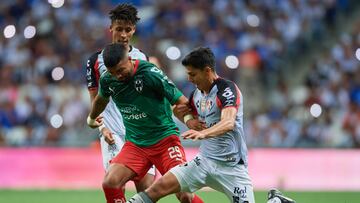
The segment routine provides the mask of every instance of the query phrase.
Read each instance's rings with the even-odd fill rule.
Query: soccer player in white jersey
[[[125,141],[125,129],[121,115],[113,101],[110,101],[102,115],[104,123],[99,129],[100,133],[100,142],[104,168],[107,172],[111,159],[115,157],[120,151]],[[137,15],[137,9],[133,6],[129,4],[120,4],[108,13],[111,20],[110,31],[112,35],[112,42],[121,43],[129,47],[129,56],[134,59],[148,60],[148,57],[138,49],[130,45],[130,41],[136,29],[136,24],[140,19]],[[88,59],[86,68],[87,72],[87,85],[92,103],[98,92],[99,79],[101,74],[106,71],[103,58],[103,50],[102,50],[95,53]],[[135,184],[137,191],[142,191],[149,186],[150,186],[154,179],[155,169],[153,166],[144,178]]]
[[[143,192],[137,194],[128,200],[129,203],[149,203],[156,202],[161,198],[169,194],[180,192],[194,192],[206,186],[210,187],[225,194],[229,198],[230,202],[237,203],[255,203],[252,182],[248,173],[248,159],[247,150],[243,128],[243,100],[241,92],[235,83],[218,76],[215,71],[215,58],[213,52],[208,48],[204,48],[200,47],[189,54],[183,59],[182,63],[186,68],[189,81],[198,87],[194,90],[189,99],[194,115],[204,122],[207,128],[199,131],[191,129],[185,132],[181,135],[184,139],[201,140],[200,150],[196,157],[191,161],[173,168],[147,189]]]

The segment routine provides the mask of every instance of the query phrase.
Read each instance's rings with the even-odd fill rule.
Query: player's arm
[[[107,98],[105,98],[99,95],[97,95],[94,100],[92,106],[89,116],[88,115],[87,121],[88,125],[92,128],[96,128],[102,125],[103,124],[102,117],[99,117],[99,115],[103,112],[107,105],[109,101],[109,99]]]
[[[86,65],[86,80],[89,94],[91,103],[92,103],[94,99],[97,94],[99,81],[100,74],[97,65],[98,64],[97,62],[98,54],[101,52],[96,52],[88,58]]]
[[[189,100],[184,96],[181,96],[177,101],[174,106],[173,111],[174,115],[181,121],[190,129],[201,130],[206,128],[205,123],[200,121],[201,120],[197,119],[197,114],[192,107]],[[192,94],[190,98],[191,100],[192,96]]]
[[[98,117],[104,110],[109,102],[109,99],[111,95],[107,81],[104,77],[101,77],[100,81],[99,82],[99,91],[97,95],[92,103],[92,107],[89,115],[87,119],[88,124],[91,128],[95,128],[100,126],[103,124],[102,117]],[[104,75],[105,74],[101,75],[104,76]]]
[[[172,107],[173,107],[172,109],[174,114],[178,119],[184,123],[184,116],[188,114],[191,114],[191,110],[188,105],[188,99],[183,95],[179,97],[179,98],[176,102]]]
[[[220,122],[211,127],[198,132],[194,131],[188,131],[183,134],[184,139],[206,139],[220,136],[229,131],[233,130],[235,125],[235,121],[237,113],[237,109],[234,107],[230,107],[223,109],[221,112],[221,118]]]
[[[86,66],[86,78],[88,90],[90,98],[90,104],[92,104],[94,100],[98,93],[98,86],[100,74],[96,61],[97,61],[98,55],[101,52],[97,52],[92,55],[87,61]],[[105,137],[105,141],[109,144],[113,144],[115,141],[113,137],[112,138],[112,133],[103,123],[100,127],[99,125],[99,130],[104,137]]]
[[[106,142],[111,145],[115,143],[115,139],[113,138],[113,134],[110,129],[105,126],[105,123],[102,123],[98,128],[100,132],[104,137]],[[98,91],[93,89],[89,90],[90,99],[91,103],[92,104],[98,94]]]
[[[155,66],[150,70],[148,77],[147,75],[146,79],[148,80],[148,84],[160,95],[166,98],[174,108],[173,107],[173,112],[176,117],[190,128],[201,130],[204,125],[197,120],[193,116],[190,112],[192,110],[188,106],[189,101],[168,77],[164,74],[162,70]],[[179,110],[178,106],[184,109],[183,110]]]

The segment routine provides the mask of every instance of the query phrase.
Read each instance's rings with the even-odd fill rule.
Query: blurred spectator
[[[250,119],[246,125],[250,145],[265,147],[329,146],[342,147],[359,147],[360,140],[359,117],[359,60],[354,57],[355,50],[360,47],[360,34],[359,24],[354,25],[352,32],[343,34],[332,50],[319,56],[307,77],[307,82],[294,89],[289,89],[283,77],[297,77],[280,74],[288,68],[284,62],[287,57],[300,59],[312,39],[321,40],[324,33],[334,27],[340,13],[350,13],[354,1],[348,0],[300,0],[280,1],[276,0],[260,1],[219,0],[169,1],[138,0],[133,2],[139,9],[142,20],[138,26],[135,45],[157,58],[161,66],[188,96],[192,88],[179,64],[182,55],[197,46],[210,46],[216,55],[218,72],[222,75],[242,84],[240,88],[247,94],[259,94],[266,95],[267,101],[256,101],[256,97],[244,105],[255,106],[245,113]],[[83,73],[86,60],[93,50],[100,49],[110,41],[108,31],[109,25],[107,13],[117,2],[112,0],[102,1],[66,1],[62,7],[54,8],[48,1],[36,0],[3,0],[0,6],[0,27],[4,30],[7,25],[13,24],[16,29],[14,36],[8,31],[9,38],[0,37],[0,144],[12,146],[40,146],[44,145],[65,146],[85,146],[94,138],[87,135],[91,132],[96,137],[96,132],[91,131],[84,126],[89,106]],[[313,118],[308,111],[314,103],[321,104],[323,113],[317,118]],[[235,69],[229,69],[224,59],[231,54],[237,57],[239,64]],[[171,61],[167,52],[170,46],[176,46],[180,51],[180,58]],[[35,36],[27,29],[30,24],[36,27]],[[56,117],[57,113],[62,119]]]

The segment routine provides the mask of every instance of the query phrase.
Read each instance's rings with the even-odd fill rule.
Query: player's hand
[[[95,119],[91,119],[89,115],[87,118],[87,123],[89,127],[93,128],[97,128],[101,125],[103,124],[103,116],[99,116]]]
[[[179,105],[175,105],[173,111],[175,115],[180,115],[182,117],[187,114],[191,113],[191,107],[190,109],[189,105],[185,104],[177,104]]]
[[[181,135],[184,139],[190,139],[195,141],[197,140],[201,140],[206,138],[206,135],[200,131],[196,131],[196,130],[191,129],[185,132]]]
[[[204,129],[206,129],[206,125],[205,122],[201,121],[198,119],[191,119],[186,122],[186,126],[190,129],[194,129],[195,130],[200,131]]]
[[[110,145],[115,144],[115,139],[113,138],[113,134],[108,128],[104,127],[105,128],[102,128],[101,132],[104,137],[105,141]]]

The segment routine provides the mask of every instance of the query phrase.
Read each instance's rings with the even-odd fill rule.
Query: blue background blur
[[[245,129],[249,147],[326,147],[349,148],[360,147],[360,2],[355,0],[243,0],[199,0],[195,1],[185,0],[172,1],[168,0],[108,1],[56,0],[1,0],[0,10],[0,146],[89,146],[97,137],[97,131],[89,129],[85,124],[90,105],[85,80],[85,62],[91,54],[110,42],[108,11],[121,2],[132,2],[138,9],[141,18],[132,44],[159,60],[160,66],[187,96],[194,87],[187,82],[184,70],[180,63],[183,56],[197,46],[210,46],[217,57],[217,71],[221,76],[235,81],[241,89],[244,100]]]

